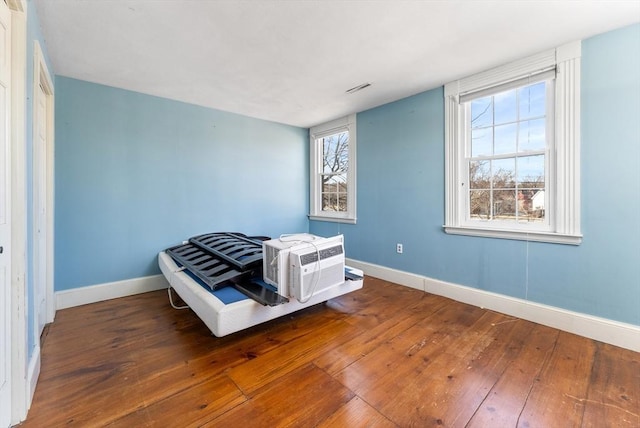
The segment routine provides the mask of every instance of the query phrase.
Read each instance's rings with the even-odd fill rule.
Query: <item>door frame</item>
[[[11,108],[11,134],[10,138],[11,150],[11,225],[12,229],[10,262],[11,266],[11,334],[12,338],[11,349],[11,423],[16,424],[24,420],[31,402],[33,391],[28,389],[27,359],[28,317],[26,300],[27,264],[27,224],[26,119],[26,49],[27,7],[26,0],[6,0],[11,12],[12,28],[11,83],[12,87]]]
[[[12,325],[11,316],[12,294],[11,254],[12,226],[11,220],[12,164],[11,156],[12,150],[12,68],[12,23],[13,19],[11,10],[6,3],[0,4],[1,26],[0,32],[2,36],[0,39],[2,79],[1,85],[0,109],[2,113],[0,117],[1,126],[0,163],[0,175],[2,179],[0,186],[0,199],[2,223],[1,259],[0,274],[1,280],[0,301],[0,326],[1,344],[0,355],[0,426],[11,426],[12,398]]]
[[[35,242],[32,243],[34,266],[45,267],[45,317],[44,324],[53,322],[55,314],[53,278],[53,243],[54,235],[53,231],[54,191],[54,164],[53,160],[54,148],[54,86],[39,42],[35,39],[34,46],[33,101],[33,157],[32,180],[34,188],[33,195],[39,194],[37,178],[41,173],[45,173],[45,207],[46,215],[44,227],[46,242],[45,254],[39,254],[38,247]],[[46,140],[45,153],[37,153],[35,141],[39,118],[36,118],[40,96],[39,86],[42,86],[45,95],[46,115],[45,119],[46,133]],[[33,321],[34,343],[39,347],[40,340],[39,321],[39,315],[36,307],[34,307]],[[37,171],[37,156],[45,155],[45,172]],[[34,199],[33,228],[33,236],[36,236],[37,223],[35,210],[37,205]],[[40,263],[35,259],[39,257]]]

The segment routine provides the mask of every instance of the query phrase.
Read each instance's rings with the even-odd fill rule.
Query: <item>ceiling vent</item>
[[[359,85],[347,90],[346,93],[351,94],[352,94],[368,87],[372,85],[369,83],[365,83],[360,85]]]

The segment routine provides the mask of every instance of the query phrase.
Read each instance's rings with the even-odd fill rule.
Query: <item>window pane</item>
[[[515,189],[515,158],[509,158],[507,159],[492,160],[492,166],[493,188],[496,189]]]
[[[508,124],[508,125],[495,126],[495,135],[494,154],[516,153],[516,146],[517,124]]]
[[[347,131],[322,138],[323,154],[323,173],[347,172],[348,168],[348,152],[349,134]]]
[[[334,193],[323,193],[322,200],[322,210],[325,211],[338,211],[337,202],[337,195]]]
[[[545,162],[544,155],[537,155],[533,156],[525,156],[517,158],[517,175],[518,187],[525,188],[544,188],[545,184]]]
[[[336,210],[343,212],[347,211],[347,196],[345,193],[341,193],[337,195],[338,201],[338,209]]]
[[[544,150],[546,146],[546,143],[545,118],[521,122],[520,124],[518,148],[518,152]]]
[[[503,220],[516,220],[516,194],[515,190],[499,190],[493,192],[493,218]]]
[[[471,147],[472,157],[487,156],[492,155],[493,130],[492,126],[488,128],[473,129],[471,139],[472,137],[472,143]]]
[[[474,190],[469,192],[470,196],[470,212],[470,216],[471,218],[488,220],[490,215],[490,190]]]
[[[493,123],[493,106],[492,97],[485,97],[471,101],[471,124],[472,128],[491,126]]]
[[[546,99],[546,82],[541,82],[518,89],[519,101],[519,115],[521,120],[530,118],[543,116],[545,115]]]
[[[340,174],[338,175],[323,175],[322,178],[323,182],[322,199],[322,211],[332,211],[347,212],[347,185],[346,174]]]
[[[531,198],[531,204],[529,216],[530,221],[544,221],[545,217],[545,189],[535,189]]]
[[[544,208],[545,204],[544,189],[523,189],[518,192],[518,219],[522,222],[540,222],[544,220],[545,212]]]
[[[469,164],[469,185],[470,189],[486,189],[490,188],[490,180],[491,176],[490,169],[490,161],[471,161]]]
[[[323,175],[322,178],[323,188],[322,192],[336,192],[337,190],[336,182],[333,175]]]
[[[513,122],[517,119],[516,115],[517,111],[517,105],[516,90],[515,89],[507,91],[494,95],[495,116],[494,121],[495,125]]]
[[[346,196],[347,190],[347,178],[346,174],[342,174],[338,175],[333,175],[332,179],[335,183],[335,188],[336,193],[341,194],[345,194]]]

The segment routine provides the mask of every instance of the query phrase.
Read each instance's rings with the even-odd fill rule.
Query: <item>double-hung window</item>
[[[579,138],[580,76],[580,43],[574,43],[445,85],[446,159],[446,212],[445,229],[447,233],[573,244],[580,244]]]
[[[311,161],[310,170],[310,219],[317,220],[356,223],[356,177],[355,173],[356,135],[356,115],[350,116],[317,126],[310,129],[310,157]]]

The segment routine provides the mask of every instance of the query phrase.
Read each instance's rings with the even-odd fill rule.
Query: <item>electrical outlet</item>
[[[403,244],[399,243],[397,243],[396,246],[396,251],[398,254],[402,254],[403,252]]]

